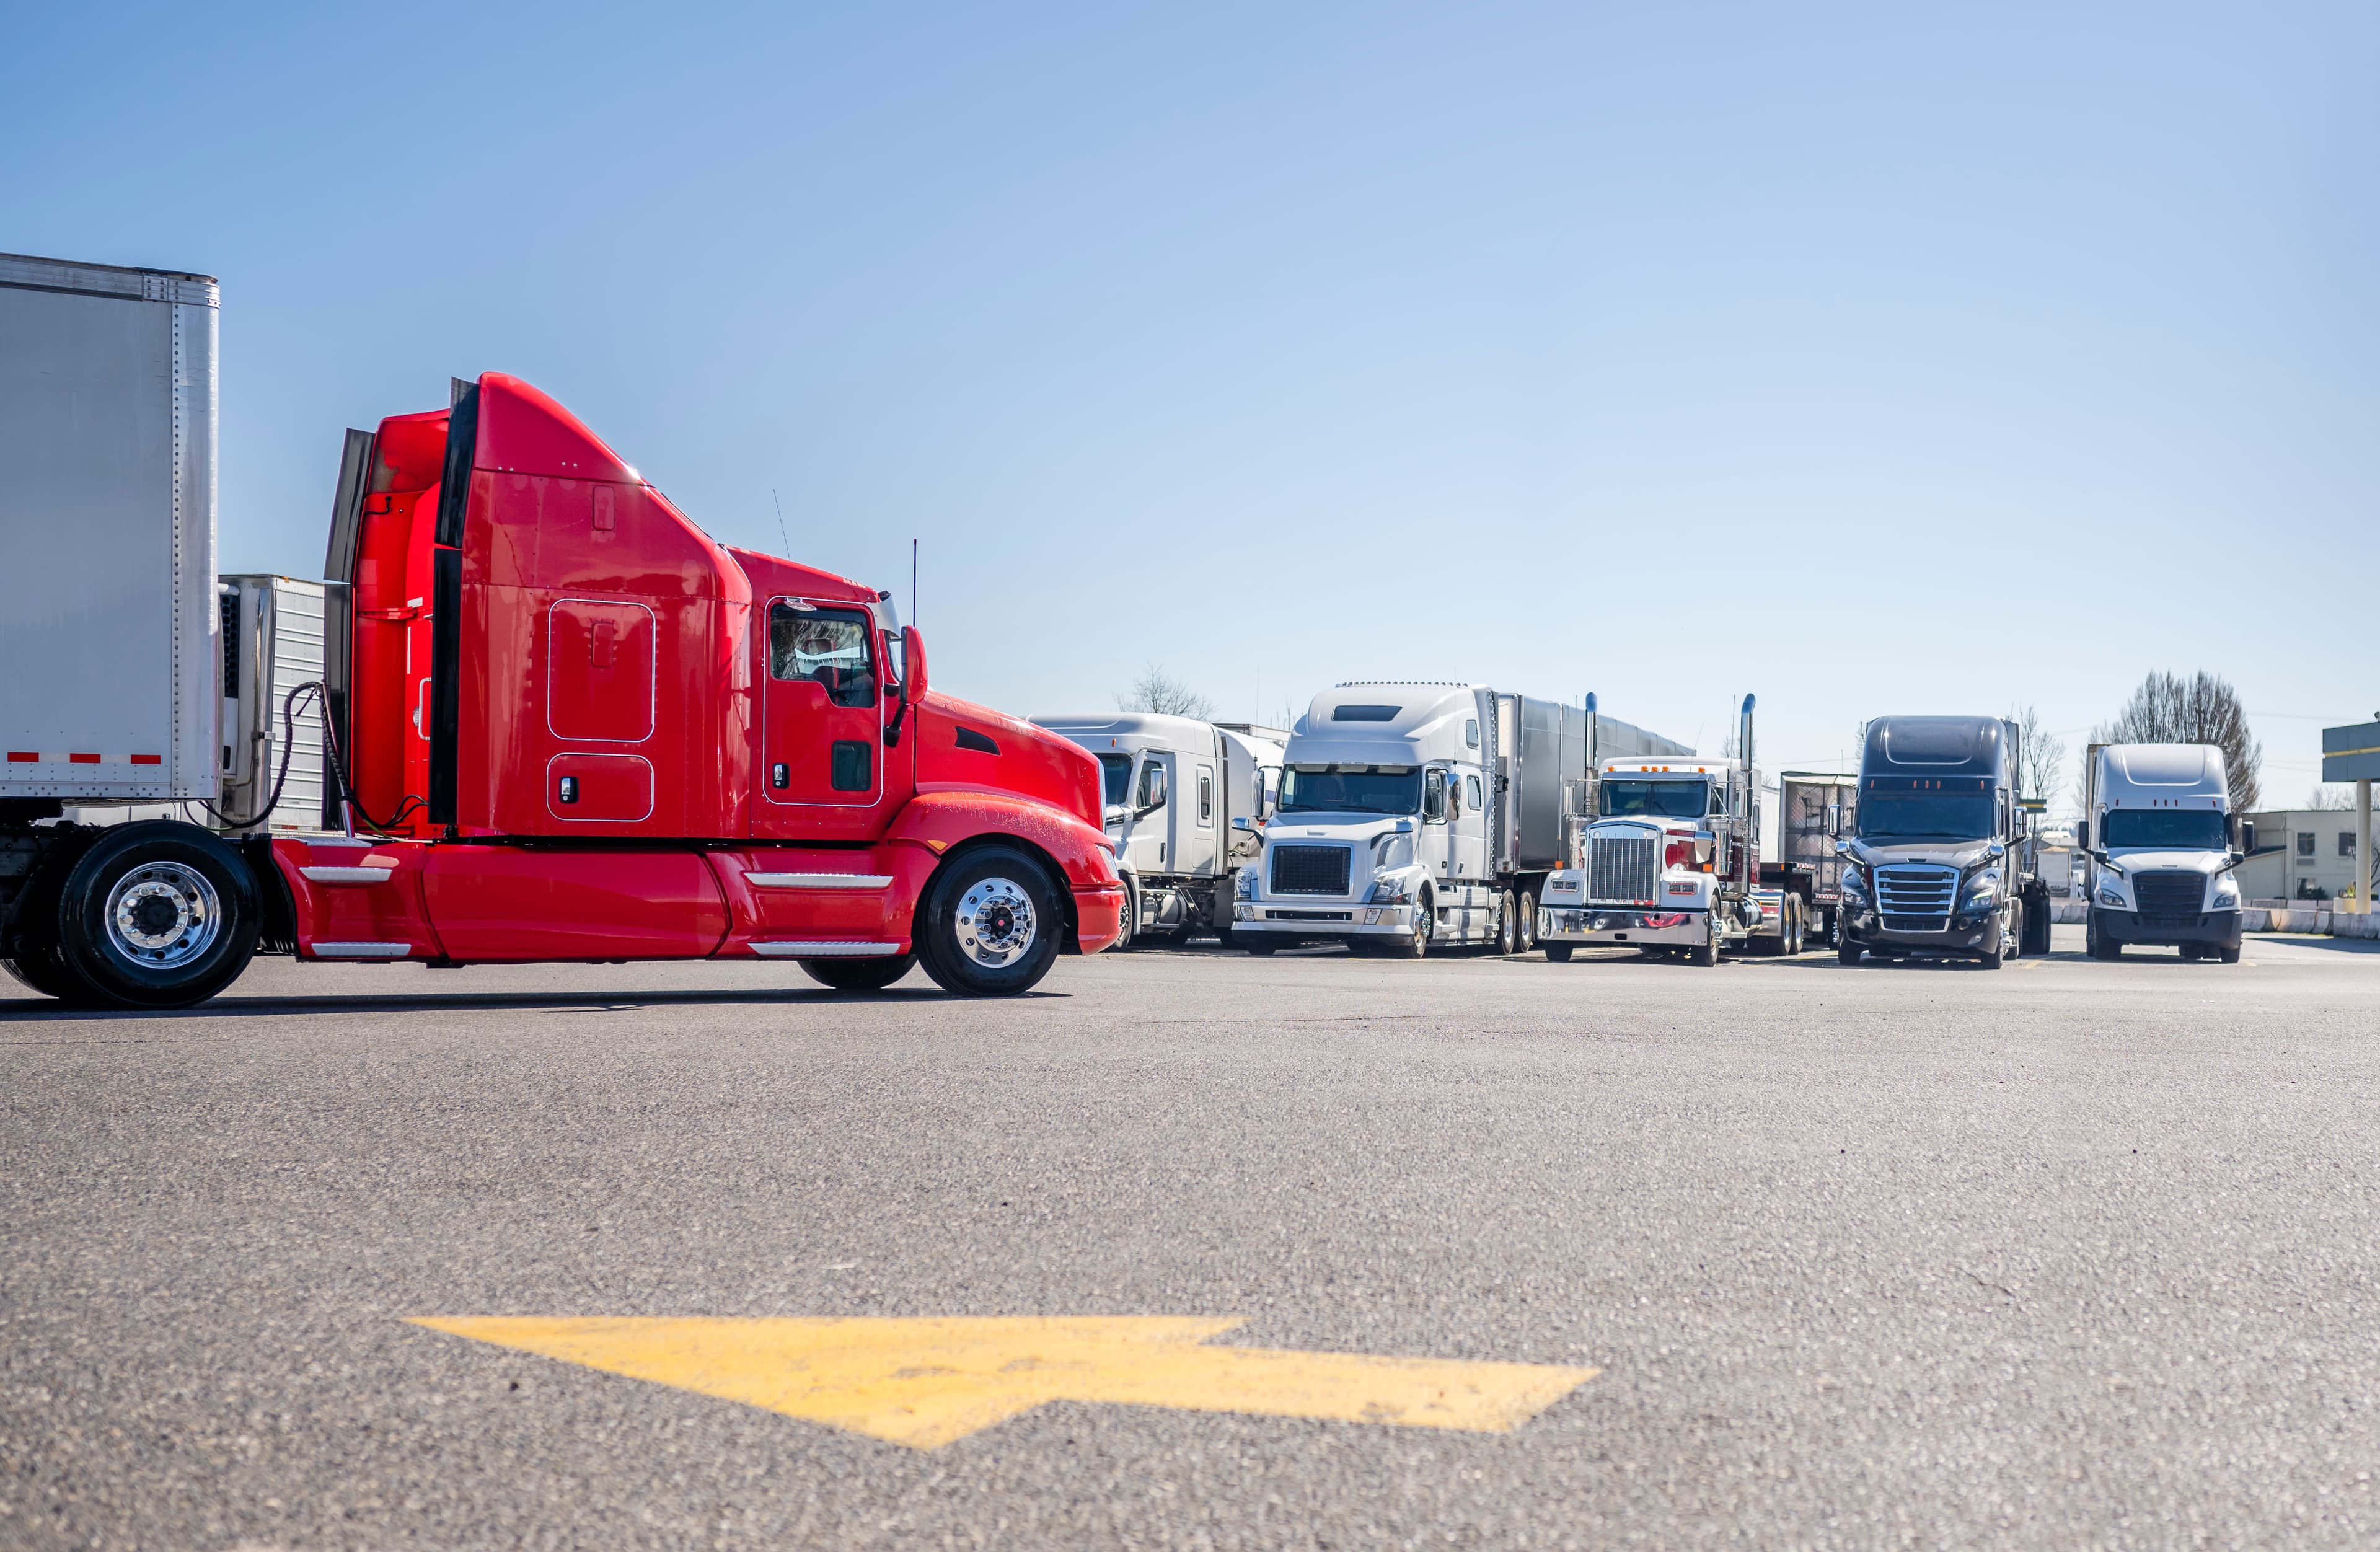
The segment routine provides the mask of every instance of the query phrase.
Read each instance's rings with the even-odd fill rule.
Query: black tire
[[[2110,961],[2120,959],[2122,952],[2121,943],[2108,938],[2099,930],[2096,909],[2093,908],[2086,913],[2086,952],[2095,960]]]
[[[1542,945],[1544,952],[1550,963],[1560,964],[1571,962],[1575,945],[1566,942],[1549,942]]]
[[[889,988],[905,976],[917,961],[914,953],[884,957],[844,959],[807,959],[796,962],[810,977],[827,987],[843,991],[879,991]]]
[[[2010,909],[2012,914],[2012,930],[2005,936],[2014,940],[2014,948],[2009,952],[2009,957],[2023,958],[2023,946],[2025,940],[2025,919],[2028,913],[2022,897],[2010,902]]]
[[[1259,956],[1268,956],[1276,952],[1281,945],[1268,936],[1245,934],[1240,945],[1250,954]]]
[[[1408,942],[1400,946],[1405,958],[1421,959],[1426,957],[1434,936],[1435,916],[1434,903],[1426,891],[1416,899],[1413,929]]]
[[[2242,955],[2242,948],[2239,946],[2226,946],[2219,949],[2218,956],[2221,963],[2227,964],[2236,964],[2240,963]]]
[[[1536,896],[1534,891],[1524,890],[1519,896],[1519,917],[1516,927],[1517,952],[1524,954],[1533,951],[1536,945],[1535,924],[1537,903]]]
[[[1996,942],[1991,949],[1980,956],[1978,962],[1982,968],[1995,971],[2002,968],[2004,962],[2003,952],[1999,945]]]
[[[1837,932],[1837,947],[1839,965],[1857,965],[1862,962],[1863,952],[1853,940],[1839,925]]]
[[[1716,966],[1718,963],[1718,940],[1717,929],[1713,928],[1704,942],[1692,946],[1688,952],[1689,961],[1694,966],[1706,968]]]
[[[2195,961],[2201,959],[2203,952],[2202,946],[2194,943],[2178,945],[2179,957],[2185,961]]]
[[[115,827],[82,855],[60,890],[59,952],[66,967],[89,987],[93,1000],[103,1005],[148,1010],[186,1008],[203,1002],[237,979],[255,953],[261,915],[257,882],[240,854],[211,833],[189,824],[157,819]]]
[[[94,993],[65,961],[55,943],[31,946],[21,950],[15,960],[0,960],[0,967],[31,990],[72,1006],[88,1005],[94,1000]]]
[[[2046,896],[2036,896],[2027,903],[2023,923],[2022,952],[2027,957],[2045,957],[2051,952],[2051,930],[2055,918],[2054,907]]]
[[[1124,897],[1120,914],[1119,937],[1110,947],[1112,952],[1127,952],[1134,947],[1137,938],[1138,900],[1135,888],[1130,879],[1126,879],[1123,883]]]
[[[990,844],[963,854],[945,866],[929,886],[912,933],[917,960],[937,985],[954,995],[977,997],[1014,996],[1035,987],[1053,964],[1067,922],[1054,887],[1039,859],[1010,844]]]
[[[1513,892],[1508,890],[1501,892],[1499,902],[1499,924],[1497,931],[1496,951],[1500,956],[1510,956],[1518,950],[1517,903]]]

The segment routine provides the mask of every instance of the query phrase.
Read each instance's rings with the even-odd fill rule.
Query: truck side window
[[[1103,773],[1103,802],[1109,806],[1121,806],[1128,800],[1133,757],[1119,753],[1099,755]]]
[[[1468,806],[1475,812],[1482,807],[1482,789],[1479,777],[1467,774],[1464,780],[1465,800]]]
[[[1196,822],[1201,826],[1211,826],[1213,822],[1213,806],[1212,797],[1213,779],[1211,768],[1200,765],[1197,769],[1197,806]]]
[[[771,677],[781,681],[811,680],[824,685],[831,703],[846,708],[868,707],[876,700],[877,680],[871,669],[868,643],[872,623],[864,612],[828,609],[797,610],[783,601],[771,607]]]
[[[1444,822],[1447,818],[1447,792],[1446,772],[1439,769],[1432,769],[1426,773],[1423,799],[1423,817],[1426,822]]]

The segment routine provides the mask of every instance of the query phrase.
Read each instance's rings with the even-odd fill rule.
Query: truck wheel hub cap
[[[972,885],[959,904],[956,926],[960,945],[973,961],[989,968],[1007,965],[1032,947],[1038,933],[1031,901],[1018,884],[1005,878],[990,878]]]
[[[212,885],[201,873],[177,863],[155,863],[133,869],[115,884],[106,903],[106,921],[117,950],[137,963],[155,968],[175,968],[202,955],[213,943],[220,929],[220,903]]]

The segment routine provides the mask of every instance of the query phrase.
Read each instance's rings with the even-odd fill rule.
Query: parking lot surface
[[[2238,967],[2144,952],[2099,964],[2061,928],[2054,956],[2001,969],[1743,959],[1709,971],[1614,954],[1388,963],[1320,951],[1260,960],[1201,948],[1063,960],[1036,996],[955,1002],[916,976],[882,997],[828,994],[788,966],[257,966],[217,1004],[176,1017],[74,1014],[26,997],[0,1004],[0,1546],[1427,1546],[2371,1545],[2380,1515],[2380,953],[2324,940],[2252,939]],[[1205,1410],[1121,1364],[1107,1400],[1034,1400],[929,1448],[456,1332],[466,1322],[824,1317],[1172,1317],[1210,1347],[1536,1366],[1553,1376],[1501,1432],[1403,1425],[1388,1411],[1290,1415]]]

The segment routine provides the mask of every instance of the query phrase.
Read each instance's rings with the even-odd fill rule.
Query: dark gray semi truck
[[[2052,910],[2046,888],[2033,872],[2030,819],[2019,801],[2020,733],[2015,722],[1985,716],[1899,716],[1869,721],[1857,789],[1854,832],[1837,841],[1843,860],[1839,956],[1847,964],[1863,958],[1958,957],[1997,969],[2006,957],[2047,953]]]

